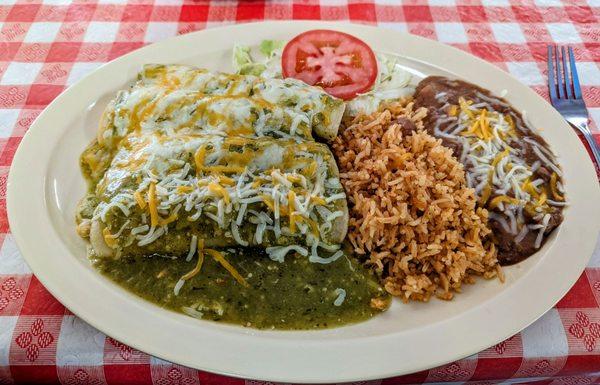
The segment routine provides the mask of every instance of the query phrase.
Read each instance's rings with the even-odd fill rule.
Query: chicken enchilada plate
[[[367,27],[305,23],[264,23],[231,27],[224,47],[222,31],[210,30],[178,37],[132,53],[102,67],[62,94],[39,116],[17,152],[10,175],[8,205],[11,227],[23,254],[44,285],[72,311],[111,336],[160,357],[189,366],[231,375],[280,381],[315,382],[363,380],[417,371],[475,353],[521,330],[553,305],[578,278],[597,241],[600,194],[593,168],[578,139],[551,108],[533,92],[503,72],[457,50],[416,37]],[[366,367],[359,362],[366,353],[378,363]],[[343,370],[332,372],[326,362],[342,362]],[[251,360],[231,356],[241,348]],[[424,347],[434,342],[441,347],[434,352]],[[501,325],[490,335],[488,325]],[[451,335],[463,336],[458,345]]]

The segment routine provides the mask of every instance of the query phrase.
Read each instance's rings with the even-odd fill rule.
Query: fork
[[[551,103],[567,122],[582,133],[590,147],[597,165],[600,167],[600,149],[593,136],[589,128],[588,123],[589,118],[587,109],[583,99],[574,57],[573,49],[569,46],[568,51],[568,58],[569,66],[567,66],[567,61],[565,47],[561,47],[560,51],[562,58],[559,57],[559,51],[558,47],[548,46],[548,85]]]

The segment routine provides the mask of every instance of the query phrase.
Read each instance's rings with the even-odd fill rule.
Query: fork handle
[[[587,122],[582,122],[575,125],[574,123],[575,128],[579,128],[580,132],[582,132],[585,138],[589,145],[593,155],[596,163],[596,167],[600,168],[600,147],[594,138],[590,130],[589,130]]]

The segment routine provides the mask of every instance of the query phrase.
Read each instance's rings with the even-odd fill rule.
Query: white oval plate
[[[52,294],[73,312],[104,333],[147,353],[194,368],[240,377],[291,382],[343,382],[387,377],[422,370],[471,355],[519,332],[553,306],[578,279],[593,251],[600,227],[600,192],[592,163],[579,139],[554,109],[530,89],[494,66],[453,48],[419,37],[358,25],[287,21],[240,25],[188,34],[145,47],[106,64],[67,90],[45,109],[26,134],[14,158],[8,182],[8,209],[11,229],[22,253],[35,274]],[[542,250],[524,262],[505,269],[506,283],[480,280],[450,302],[436,300],[406,305],[396,301],[388,312],[363,323],[329,330],[288,332],[262,331],[195,319],[160,308],[129,293],[94,271],[86,259],[84,243],[75,233],[73,216],[76,203],[85,191],[78,163],[79,155],[95,134],[100,113],[115,91],[127,86],[143,63],[184,63],[229,71],[231,50],[234,43],[256,45],[263,39],[288,39],[300,32],[316,28],[331,28],[354,34],[369,43],[374,50],[398,55],[400,64],[411,70],[417,78],[434,73],[459,77],[498,93],[505,89],[511,104],[527,114],[534,127],[543,127],[542,133],[559,157],[570,205],[565,211],[565,220]]]

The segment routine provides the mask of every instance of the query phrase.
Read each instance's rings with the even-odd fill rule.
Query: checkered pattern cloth
[[[511,73],[545,97],[546,45],[552,42],[574,46],[584,95],[596,127],[600,125],[600,0],[573,0],[564,3],[558,0],[431,0],[424,2],[409,0],[400,3],[388,0],[278,1],[198,1],[182,3],[172,0],[92,0],[72,2],[65,0],[0,0],[0,383],[124,384],[263,384],[259,381],[233,379],[191,369],[154,358],[104,335],[73,315],[50,295],[28,268],[18,251],[8,225],[5,206],[6,178],[15,151],[27,129],[43,108],[68,86],[103,63],[149,43],[175,35],[215,26],[260,20],[303,19],[340,20],[370,24],[419,35],[455,46],[482,58]],[[403,377],[373,381],[367,384],[406,384],[447,382],[477,384],[508,383],[561,384],[600,384],[600,248],[574,287],[556,306],[524,331],[493,347],[461,361]]]

